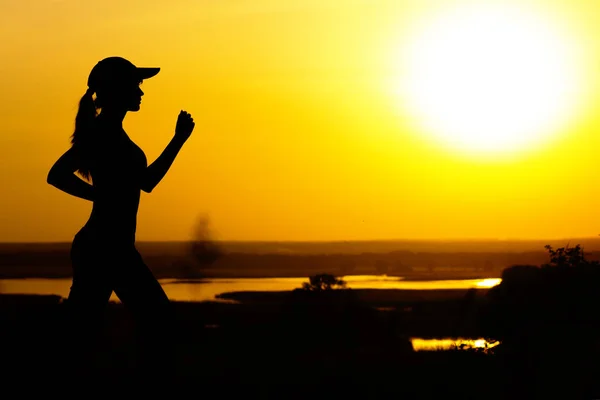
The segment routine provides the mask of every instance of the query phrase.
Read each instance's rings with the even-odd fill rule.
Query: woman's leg
[[[73,281],[66,304],[68,315],[68,346],[71,350],[69,359],[70,367],[77,373],[88,373],[92,370],[100,341],[104,328],[104,315],[112,290],[102,255],[92,246],[88,245],[76,236],[71,251],[71,258],[73,269]]]
[[[141,372],[163,378],[167,375],[172,374],[175,367],[175,332],[177,328],[172,305],[160,284],[146,265],[137,250],[131,249],[121,259],[122,265],[114,265],[113,289],[123,304],[133,315],[136,326],[139,355],[139,363]]]

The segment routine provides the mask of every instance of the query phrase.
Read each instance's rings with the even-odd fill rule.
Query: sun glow
[[[505,5],[470,5],[444,11],[416,25],[401,50],[398,65],[401,74],[398,88],[404,112],[409,116],[418,131],[454,150],[487,157],[491,153],[522,151],[549,140],[570,122],[581,107],[582,77],[576,42],[550,18],[543,18],[543,14]]]

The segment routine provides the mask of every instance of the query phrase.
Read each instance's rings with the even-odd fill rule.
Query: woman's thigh
[[[133,314],[138,321],[145,324],[159,321],[171,317],[171,304],[161,285],[144,262],[138,251],[134,249],[122,257],[119,264],[114,266],[112,273],[112,288],[121,301]]]
[[[108,261],[104,256],[104,252],[76,236],[71,251],[71,259],[73,271],[73,277],[72,284],[68,298],[68,302],[74,310],[81,312],[90,317],[95,317],[97,313],[102,312],[108,303],[112,290],[110,279],[110,275],[107,273],[109,268]]]

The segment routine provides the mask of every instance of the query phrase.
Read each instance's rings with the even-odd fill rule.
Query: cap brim
[[[161,68],[155,67],[137,67],[136,70],[137,76],[141,79],[147,79],[153,77],[159,73],[160,69]]]

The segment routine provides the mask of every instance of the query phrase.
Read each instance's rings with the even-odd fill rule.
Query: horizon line
[[[580,236],[582,237],[558,238],[437,238],[427,239],[417,238],[395,239],[334,239],[312,240],[286,240],[234,239],[223,240],[217,239],[209,239],[209,241],[220,243],[318,243],[362,243],[385,242],[447,242],[511,242],[530,242],[553,241],[563,241],[570,242],[578,240],[600,240],[599,236]],[[59,244],[70,243],[73,241],[0,241],[0,245],[7,244]],[[186,243],[198,241],[197,239],[179,239],[177,240],[136,240],[136,244],[145,243]]]

